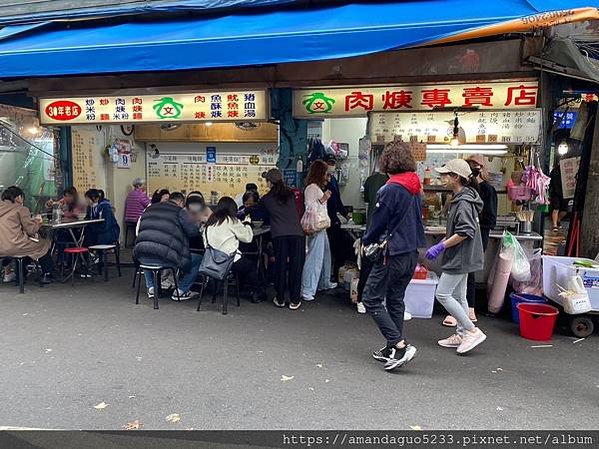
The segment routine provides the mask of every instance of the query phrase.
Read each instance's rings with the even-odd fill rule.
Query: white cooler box
[[[406,311],[410,313],[414,318],[431,318],[432,316],[436,290],[438,282],[438,277],[434,272],[429,271],[427,280],[422,280],[412,279],[406,289],[404,303],[405,301]]]
[[[561,304],[560,291],[556,285],[556,283],[565,288],[570,277],[578,274],[582,279],[589,296],[591,302],[592,310],[599,311],[599,265],[594,260],[577,257],[552,256],[543,256],[543,287],[544,295],[550,299]],[[594,263],[598,268],[586,268],[573,265],[574,261],[580,261],[582,260]]]

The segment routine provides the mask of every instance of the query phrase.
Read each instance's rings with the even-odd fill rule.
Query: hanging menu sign
[[[293,90],[293,116],[299,118],[366,116],[367,112],[388,111],[428,111],[440,108],[450,109],[460,107],[475,107],[481,110],[506,109],[527,109],[537,107],[538,83],[535,79],[527,81],[487,82],[429,85],[400,85],[380,87],[361,86],[338,88],[325,87]]]
[[[74,98],[40,98],[39,103],[40,123],[45,124],[74,124],[184,122],[219,121],[263,121],[268,119],[269,101],[267,92],[263,90],[249,90],[245,91],[200,92],[192,93],[163,93],[151,95],[125,96],[93,96]]]
[[[459,139],[468,143],[535,144],[540,142],[542,123],[541,109],[533,109],[518,111],[479,111],[458,113],[459,127]],[[417,142],[445,144],[449,143],[453,135],[454,113],[450,112],[428,112],[398,113],[385,112],[371,114],[369,122],[369,134],[373,143],[385,143],[390,142],[397,138],[407,142]]]

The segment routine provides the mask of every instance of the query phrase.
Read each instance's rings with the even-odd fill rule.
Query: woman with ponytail
[[[483,203],[478,192],[478,184],[468,163],[461,159],[454,159],[436,170],[441,176],[442,183],[454,192],[449,208],[446,238],[426,251],[426,259],[433,260],[443,253],[442,264],[442,272],[436,292],[436,298],[457,321],[456,333],[445,339],[437,341],[440,346],[457,349],[458,354],[466,353],[484,341],[487,337],[470,319],[466,294],[468,274],[483,269],[484,254],[483,250],[479,217],[483,207]]]

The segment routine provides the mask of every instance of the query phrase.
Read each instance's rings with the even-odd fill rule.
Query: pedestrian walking
[[[367,311],[373,318],[386,340],[386,346],[372,354],[375,359],[385,362],[385,370],[390,371],[401,367],[413,359],[416,353],[416,347],[407,343],[404,334],[405,291],[413,275],[418,259],[418,248],[425,246],[424,231],[421,214],[422,204],[421,192],[422,188],[416,171],[416,164],[409,145],[402,142],[393,142],[386,146],[380,161],[381,171],[388,174],[390,178],[384,186],[378,190],[373,214],[367,231],[363,239],[363,252],[366,257],[374,258],[374,265],[366,282],[363,298],[363,302]],[[386,306],[382,304],[386,299]]]
[[[478,192],[478,185],[469,164],[461,159],[454,159],[436,170],[441,176],[442,183],[454,192],[449,208],[446,237],[442,241],[427,250],[426,259],[433,260],[443,253],[442,266],[442,273],[437,287],[436,298],[457,321],[456,333],[437,342],[441,346],[456,349],[459,355],[468,352],[484,341],[487,337],[470,319],[466,294],[468,274],[483,269],[484,254],[479,221],[479,216],[483,208],[483,202]]]

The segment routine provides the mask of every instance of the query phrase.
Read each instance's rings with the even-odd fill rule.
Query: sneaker
[[[53,275],[50,273],[45,273],[40,280],[40,283],[44,285],[52,284],[54,281]]]
[[[305,301],[310,302],[315,300],[314,296],[303,296],[303,301]]]
[[[301,301],[297,303],[290,303],[289,305],[289,309],[292,310],[296,310],[300,308],[301,306]]]
[[[177,296],[177,290],[173,292],[172,297],[171,295],[171,300],[176,301],[186,301],[191,299],[197,294],[194,292],[190,291],[184,292],[179,289],[178,292],[179,292],[179,296]]]
[[[372,356],[375,360],[383,362],[387,362],[388,361],[390,356],[391,356],[391,349],[386,346],[379,350],[375,351],[372,352]]]
[[[412,315],[409,312],[405,311],[404,314],[404,321],[410,321],[412,319]]]
[[[462,343],[458,346],[457,351],[458,354],[463,354],[471,350],[486,340],[486,335],[478,328],[476,328],[476,333],[468,332],[462,337]]]
[[[147,289],[147,295],[148,299],[153,299],[154,297],[154,287],[151,287]]]
[[[338,283],[332,282],[334,283],[330,283],[325,289],[326,290],[332,290],[337,288],[338,287]]]
[[[16,274],[16,272],[11,272],[9,273],[4,275],[2,282],[7,283],[9,283],[15,281],[17,277]]]
[[[462,342],[462,337],[457,334],[454,334],[450,336],[437,342],[440,346],[448,348],[458,348]]]
[[[387,371],[391,371],[395,369],[399,368],[403,366],[412,360],[416,354],[417,350],[414,346],[408,344],[404,348],[400,349],[394,348],[391,349],[391,355],[385,365],[384,369]]]
[[[366,309],[363,303],[364,302],[358,302],[356,306],[357,308],[357,312],[360,314],[364,314],[366,313]]]
[[[285,303],[283,301],[282,303],[278,301],[277,297],[274,297],[273,300],[274,305],[279,308],[283,308],[285,307]]]

